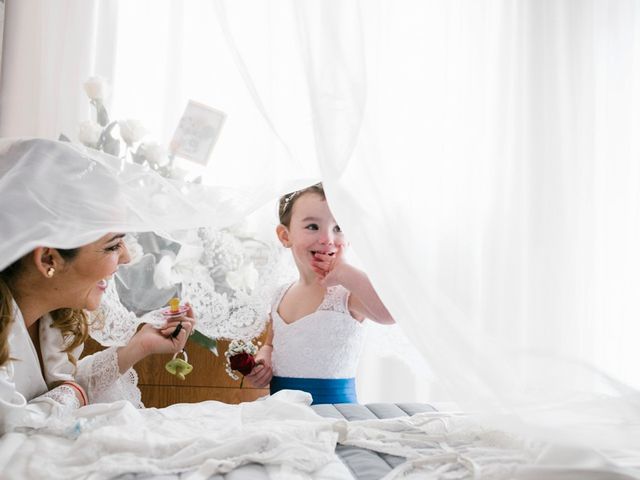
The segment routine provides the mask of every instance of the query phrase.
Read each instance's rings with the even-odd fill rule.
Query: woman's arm
[[[140,395],[137,386],[137,376],[131,368],[146,356],[157,353],[176,353],[183,349],[195,323],[191,309],[189,309],[185,316],[172,318],[161,330],[145,323],[124,347],[112,347],[81,359],[78,365],[76,376],[78,382],[86,389],[90,403],[106,402],[124,399],[140,406]],[[171,335],[181,321],[183,326],[175,338]]]

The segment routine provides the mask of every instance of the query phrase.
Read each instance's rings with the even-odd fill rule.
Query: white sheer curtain
[[[625,418],[638,419],[638,339],[640,308],[635,300],[640,286],[639,147],[638,143],[639,103],[640,6],[633,1],[366,1],[280,2],[166,1],[119,2],[114,32],[113,115],[140,118],[161,141],[168,141],[189,97],[230,113],[208,170],[208,183],[270,184],[274,193],[320,179],[325,181],[332,207],[351,240],[359,260],[430,369],[429,374],[385,357],[365,356],[363,379],[422,399],[454,399],[466,407],[526,405],[582,399],[599,392],[631,395],[636,403],[626,403]],[[63,121],[48,130],[9,126],[10,114],[20,107],[7,97],[20,88],[3,80],[0,132],[21,134],[56,133]],[[378,388],[370,382],[364,391],[373,399]],[[30,116],[40,112],[30,105]]]
[[[143,119],[161,138],[169,139],[188,99],[194,99],[228,112],[229,116],[205,177],[207,182],[222,184],[272,184],[274,195],[315,182],[321,178],[318,157],[334,158],[333,148],[344,148],[318,136],[318,128],[326,128],[315,121],[327,97],[317,98],[310,85],[317,84],[321,87],[326,80],[313,80],[308,49],[313,46],[304,37],[317,26],[315,42],[327,38],[323,23],[305,17],[306,12],[288,2],[245,2],[238,4],[221,2],[202,1],[180,4],[165,2],[138,2],[120,5],[118,48],[113,103],[115,112]],[[416,401],[430,397],[434,390],[422,381],[429,368],[399,328],[371,328],[370,336],[360,368],[358,388],[362,401]],[[328,94],[348,115],[342,119],[349,124],[333,125],[329,114],[327,135],[335,130],[346,142],[355,143],[350,134],[356,134],[364,100],[363,51],[360,42],[348,42],[356,48],[350,52],[355,63],[347,71],[359,84],[350,84],[348,78],[339,94]],[[276,221],[275,208],[268,208],[259,214],[268,216],[261,221],[273,230]],[[155,20],[145,28],[145,38],[139,40],[138,19],[151,17]],[[352,35],[349,17],[337,34]],[[349,3],[349,13],[357,14],[357,4]],[[327,4],[327,14],[340,5]],[[171,24],[170,35],[165,37],[166,26]],[[389,389],[390,378],[396,382],[395,388]],[[249,19],[246,14],[246,9],[253,11]],[[362,32],[354,31],[355,41]],[[332,28],[332,18],[325,16]],[[352,102],[351,94],[355,92],[357,96]]]
[[[37,136],[56,139],[62,133],[75,138],[79,119],[86,119],[90,113],[90,108],[82,87],[83,83],[93,72],[111,78],[115,42],[113,26],[117,16],[117,2],[93,0],[61,0],[56,2],[40,0],[6,0],[2,77],[0,81],[0,135],[4,137]]]
[[[637,362],[638,308],[635,301],[640,263],[636,247],[640,238],[638,138],[638,93],[640,86],[637,33],[640,20],[638,5],[630,2],[381,2],[361,4],[358,11],[325,3],[298,7],[307,23],[320,22],[306,32],[310,94],[318,101],[333,93],[348,104],[360,106],[362,83],[367,89],[362,111],[342,108],[331,101],[321,102],[315,137],[332,148],[331,155],[318,157],[335,209],[387,303],[453,397],[467,407],[514,406],[522,419],[566,425],[563,433],[601,446],[609,440],[638,447],[637,432],[616,438],[603,432],[604,420],[623,425],[640,417],[638,398]],[[352,40],[332,27],[346,21],[358,30],[364,63],[358,78],[346,84],[343,65],[356,65]],[[597,409],[604,393],[627,400],[626,409]],[[554,404],[543,416],[529,409]],[[317,20],[339,14],[341,22]],[[358,122],[356,129],[330,128]]]
[[[634,385],[639,385],[631,339],[639,332],[633,320],[638,313],[631,300],[638,284],[637,226],[637,145],[631,132],[636,124],[637,54],[637,8],[634,3],[566,2],[328,2],[208,2],[136,4],[120,7],[120,26],[115,105],[120,111],[147,120],[164,139],[170,136],[186,99],[195,98],[230,112],[230,120],[212,161],[210,181],[252,182],[249,171],[278,182],[317,177],[319,165],[338,215],[354,240],[355,248],[399,318],[428,357],[431,352],[452,367],[450,374],[465,377],[476,361],[447,346],[483,351],[478,335],[488,335],[516,349],[530,349],[585,360]],[[138,19],[153,16],[155,20],[139,41]],[[170,35],[158,42],[169,23]]]

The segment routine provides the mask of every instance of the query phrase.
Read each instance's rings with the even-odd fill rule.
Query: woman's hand
[[[256,362],[256,366],[252,369],[251,373],[245,376],[245,379],[253,386],[257,388],[263,388],[269,385],[270,382],[273,375],[271,359],[272,347],[271,345],[264,345],[259,351],[255,358]]]
[[[127,345],[118,350],[118,360],[120,372],[123,373],[148,355],[162,353],[175,353],[181,351],[184,347],[195,326],[196,321],[193,314],[191,306],[183,316],[169,318],[164,326],[159,329],[149,324],[144,324],[132,338]],[[176,336],[172,336],[180,324],[181,326]]]

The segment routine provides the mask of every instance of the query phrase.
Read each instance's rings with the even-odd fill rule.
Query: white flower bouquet
[[[105,105],[105,101],[109,88],[107,83],[103,78],[95,76],[89,78],[84,85],[84,89],[95,111],[95,120],[83,120],[79,125],[77,136],[80,143],[86,146],[139,164],[146,165],[166,177],[184,180],[186,172],[173,167],[173,157],[168,150],[150,137],[148,131],[139,120],[130,118],[119,120],[110,120],[109,114]],[[68,137],[60,134],[60,140],[71,141]]]

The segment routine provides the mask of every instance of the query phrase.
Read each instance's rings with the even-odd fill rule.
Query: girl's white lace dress
[[[323,301],[316,311],[290,324],[286,323],[278,313],[278,307],[284,295],[292,284],[286,284],[279,290],[271,309],[271,315],[274,335],[272,360],[274,375],[284,377],[333,379],[355,377],[359,358],[364,344],[365,326],[350,315],[348,307],[348,300],[350,292],[340,285],[328,288]]]

